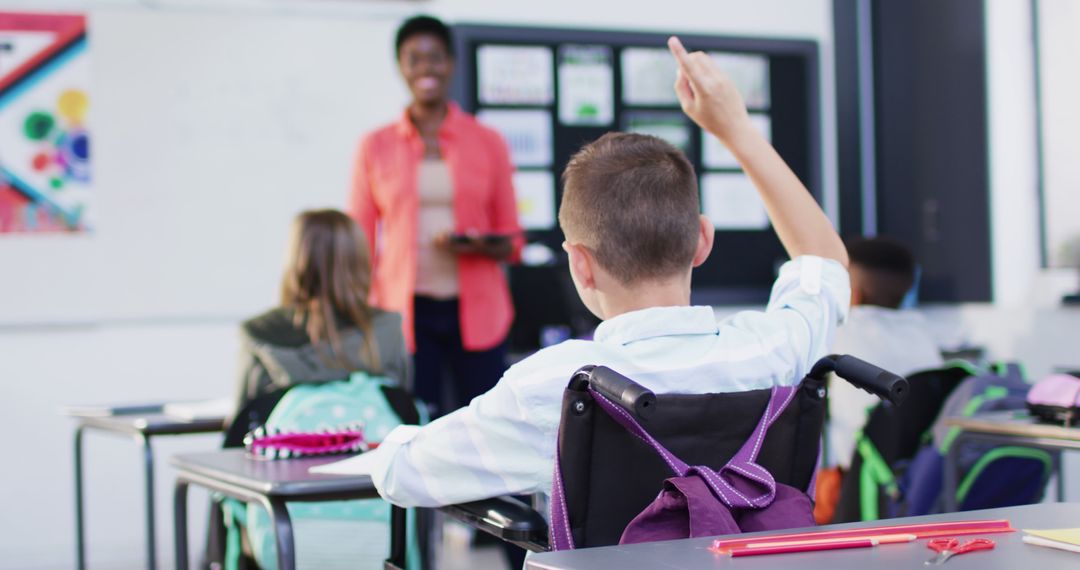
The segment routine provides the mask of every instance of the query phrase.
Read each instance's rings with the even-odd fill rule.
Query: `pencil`
[[[918,538],[913,534],[886,534],[884,535],[875,535],[855,536],[839,538],[828,538],[786,541],[772,542],[759,542],[746,544],[744,548],[762,548],[776,546],[794,546],[841,543],[849,541],[866,540],[873,540],[876,545],[912,542]]]
[[[781,554],[843,549],[864,548],[876,546],[877,542],[871,538],[861,539],[837,540],[826,542],[781,545],[767,544],[757,547],[746,547],[734,548],[729,551],[730,557],[738,557],[775,554]]]

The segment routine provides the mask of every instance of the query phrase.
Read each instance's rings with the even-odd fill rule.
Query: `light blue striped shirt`
[[[550,493],[563,391],[574,371],[587,364],[606,365],[658,393],[707,393],[743,391],[798,383],[831,345],[836,327],[846,318],[851,291],[847,272],[839,262],[806,255],[783,265],[765,311],[742,311],[718,322],[711,307],[693,306],[652,308],[621,314],[600,324],[592,341],[572,340],[542,350],[511,367],[495,387],[472,401],[470,405],[421,427],[403,426],[392,431],[377,450],[337,464],[336,472],[369,473],[382,497],[401,506],[439,506],[510,494]]]

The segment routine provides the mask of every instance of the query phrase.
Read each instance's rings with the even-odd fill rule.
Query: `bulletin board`
[[[553,271],[566,271],[560,258],[562,237],[555,220],[561,195],[560,176],[573,152],[609,131],[632,131],[656,135],[683,149],[698,173],[702,208],[717,229],[716,245],[707,262],[693,273],[694,303],[713,304],[757,303],[766,300],[778,266],[786,257],[752,185],[730,153],[714,138],[704,133],[683,114],[673,91],[677,63],[667,51],[665,34],[585,30],[463,25],[454,28],[458,68],[453,95],[462,107],[502,133],[507,140],[516,169],[515,180],[520,216],[529,243],[547,245],[556,256]],[[703,50],[712,55],[740,88],[753,120],[816,198],[821,198],[820,112],[817,45],[814,41],[679,35],[690,50]],[[520,288],[523,279],[514,280],[514,272],[527,269],[511,269],[511,283]]]

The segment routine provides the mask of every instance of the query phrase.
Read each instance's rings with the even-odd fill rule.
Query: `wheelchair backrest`
[[[672,471],[650,447],[617,424],[594,403],[589,392],[573,385],[564,392],[559,443],[559,458],[570,524],[577,548],[617,544],[626,525],[656,497],[665,479],[673,476]],[[658,394],[645,415],[623,406],[655,439],[688,464],[709,466],[717,470],[729,461],[752,433],[768,403],[771,390],[764,389],[745,392],[695,395]],[[803,490],[809,487],[817,462],[825,410],[823,383],[809,378],[804,381],[795,398],[768,432],[757,461],[771,472],[776,481]]]

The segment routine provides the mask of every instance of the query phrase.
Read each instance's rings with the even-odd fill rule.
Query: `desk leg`
[[[942,491],[944,500],[944,510],[947,514],[958,510],[956,495],[958,484],[958,456],[962,441],[965,433],[961,432],[953,441],[946,454],[944,460],[944,478]]]
[[[278,562],[278,570],[296,570],[295,560],[294,541],[291,519],[284,500],[277,497],[261,497],[260,501],[269,513],[273,524]]]
[[[174,489],[174,543],[176,570],[189,570],[188,552],[187,521],[187,500],[188,482],[178,477]]]
[[[390,556],[384,565],[384,568],[391,569],[399,569],[403,570],[405,568],[407,544],[407,510],[391,504],[390,525]]]
[[[1056,480],[1055,484],[1056,500],[1058,502],[1065,502],[1065,482],[1064,465],[1065,459],[1064,455],[1065,451],[1061,449],[1056,456],[1055,465],[1056,468],[1054,473]]]
[[[145,475],[145,488],[146,494],[145,498],[147,539],[147,570],[156,570],[156,530],[155,526],[153,454],[149,435],[140,434],[137,439],[143,452]]]
[[[76,570],[85,570],[85,552],[83,482],[83,426],[79,425],[75,428],[74,443],[75,511],[76,539]]]

